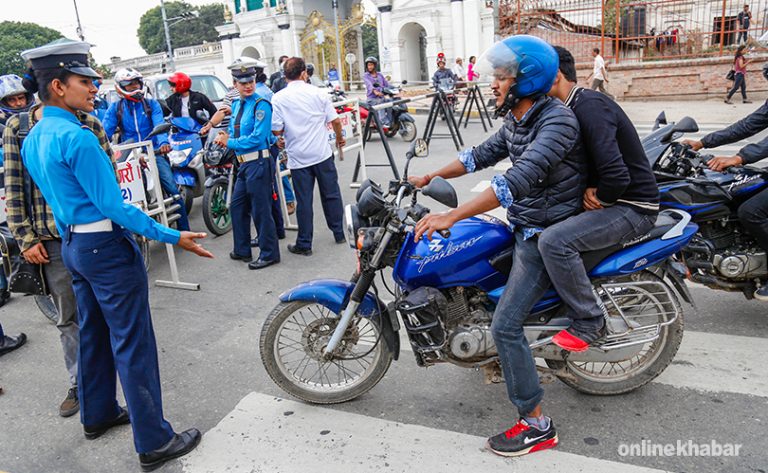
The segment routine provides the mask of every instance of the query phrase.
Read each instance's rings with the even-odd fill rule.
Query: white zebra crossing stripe
[[[702,332],[686,331],[680,348],[673,362],[655,381],[662,384],[713,392],[727,392],[768,397],[768,344],[764,338],[737,336]]]
[[[278,398],[258,393],[250,393],[214,428],[205,434],[199,447],[181,460],[184,473],[240,473],[263,472],[277,473],[312,472],[360,473],[386,471],[438,471],[442,473],[465,473],[470,471],[507,473],[544,470],[592,473],[655,473],[659,470],[582,456],[553,449],[514,459],[499,457],[484,450],[486,438],[415,425],[399,423]]]

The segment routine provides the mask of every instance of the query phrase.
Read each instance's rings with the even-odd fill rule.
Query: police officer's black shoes
[[[288,251],[294,254],[305,256],[311,256],[312,254],[312,250],[308,248],[306,249],[297,247],[297,246],[292,244],[288,244],[287,247]]]
[[[20,333],[17,337],[11,337],[4,334],[0,339],[0,355],[3,355],[19,348],[26,343],[27,337],[24,333]]]
[[[87,439],[92,440],[96,439],[113,427],[121,425],[129,424],[130,422],[129,414],[125,408],[121,407],[120,410],[120,414],[112,420],[100,424],[90,425],[84,425],[84,434]]]
[[[233,260],[237,260],[245,262],[251,262],[253,257],[249,256],[243,256],[239,255],[234,252],[230,252],[229,257]]]
[[[145,472],[152,471],[162,466],[165,462],[185,455],[193,450],[200,442],[202,435],[198,429],[193,428],[178,434],[174,434],[173,438],[164,446],[159,449],[147,453],[143,453],[139,455],[141,469]]]
[[[268,261],[260,258],[255,261],[248,263],[248,268],[252,270],[256,270],[265,268],[272,265],[279,263],[280,259]]]

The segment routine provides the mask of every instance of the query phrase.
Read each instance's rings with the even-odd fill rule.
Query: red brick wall
[[[734,82],[726,81],[725,76],[732,66],[732,57],[723,57],[681,61],[650,62],[642,64],[607,64],[609,83],[605,86],[609,92],[624,100],[688,100],[718,98],[723,98]],[[768,95],[768,82],[762,75],[762,67],[768,60],[768,56],[751,55],[753,62],[748,65],[746,81],[748,98],[755,100],[764,100]],[[581,64],[577,66],[579,79],[582,83],[591,72],[592,68],[590,64]],[[738,91],[735,99],[741,99]]]

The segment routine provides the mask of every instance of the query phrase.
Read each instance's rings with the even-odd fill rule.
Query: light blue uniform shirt
[[[95,134],[79,122],[76,116],[65,110],[54,106],[46,106],[43,110],[43,119],[33,127],[24,142],[21,152],[24,164],[30,175],[39,188],[52,210],[60,233],[70,225],[93,223],[107,218],[131,231],[162,242],[176,244],[181,232],[160,225],[136,207],[124,202],[109,158],[101,147]]]
[[[275,139],[271,131],[272,113],[272,108],[269,102],[254,93],[245,99],[239,98],[233,101],[230,122],[228,128],[229,138],[226,146],[239,155],[269,149]],[[240,132],[239,137],[235,139],[235,125],[242,106],[244,108],[240,122]]]
[[[271,102],[273,97],[274,93],[265,83],[261,82],[257,82],[255,88],[255,93],[264,99]]]

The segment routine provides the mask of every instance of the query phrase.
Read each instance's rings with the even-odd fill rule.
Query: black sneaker
[[[519,456],[555,447],[558,443],[558,438],[554,424],[550,418],[549,428],[545,430],[541,430],[529,424],[521,417],[514,426],[506,431],[499,434],[488,439],[487,448],[496,454],[507,457]]]
[[[13,337],[5,335],[0,338],[0,356],[10,352],[19,348],[25,344],[27,340],[27,336],[23,333],[20,333],[17,337]]]
[[[761,287],[756,290],[754,294],[755,299],[760,300],[758,301],[768,302],[768,282]]]

